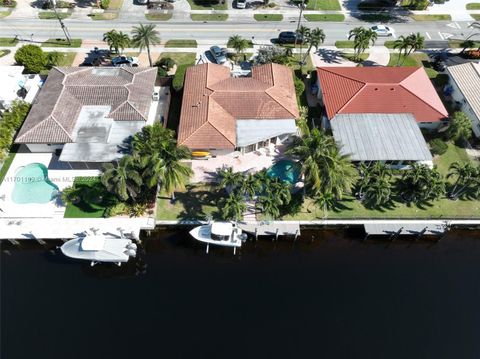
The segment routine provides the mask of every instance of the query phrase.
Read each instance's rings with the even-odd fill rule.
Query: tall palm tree
[[[392,190],[392,185],[391,181],[392,173],[390,169],[384,164],[380,162],[376,162],[373,166],[366,166],[362,163],[358,168],[360,175],[360,179],[357,184],[357,192],[361,200],[368,206],[375,208],[386,204],[391,200]]]
[[[250,197],[250,198],[254,198],[262,189],[262,185],[261,183],[255,175],[250,173],[243,180],[240,186],[240,193],[241,193]]]
[[[139,48],[140,52],[146,47],[148,56],[150,67],[152,67],[152,61],[150,51],[150,45],[156,45],[160,44],[159,32],[155,29],[157,25],[151,24],[144,25],[143,23],[138,26],[134,26],[132,32],[133,37],[132,38],[132,45]]]
[[[278,200],[280,204],[284,206],[288,205],[291,200],[291,186],[289,183],[282,181],[277,178],[273,178],[270,182],[268,186],[265,190],[271,192]]]
[[[300,26],[296,32],[301,35],[303,40],[302,44],[300,44],[300,53],[301,65],[303,65],[302,53],[302,49],[304,45],[306,45],[309,41],[310,29],[307,27],[303,25],[301,26]],[[295,48],[297,43],[297,42],[295,39]]]
[[[376,32],[371,29],[360,27],[356,27],[350,31],[348,39],[354,38],[354,52],[355,58],[358,62],[362,53],[370,46],[370,42],[373,46],[378,36]]]
[[[129,200],[134,201],[139,193],[142,185],[142,179],[137,170],[135,161],[133,156],[127,155],[120,159],[120,160],[116,165],[109,163],[105,164],[101,178],[102,183],[110,193],[112,193],[117,196],[120,200],[125,201]]]
[[[411,53],[419,50],[423,48],[425,39],[424,38],[421,34],[417,32],[418,33],[413,33],[408,36],[409,42],[409,49],[407,52],[405,57],[408,57]]]
[[[402,175],[398,182],[398,186],[403,198],[409,203],[420,203],[440,198],[445,192],[445,183],[441,175],[434,166],[432,170],[426,165],[415,163],[408,169],[403,171]]]
[[[456,177],[453,187],[448,196],[452,199],[456,199],[473,183],[472,179],[476,176],[477,172],[477,168],[470,163],[466,162],[455,162],[450,165],[448,174],[446,179]]]
[[[220,188],[225,188],[229,192],[234,189],[242,185],[243,177],[242,173],[233,171],[233,167],[222,168],[217,170],[217,174],[220,180],[219,185]]]
[[[121,54],[125,48],[129,46],[131,41],[128,35],[129,34],[124,33],[121,31],[118,32],[114,29],[104,33],[103,37],[103,41],[106,41],[109,46],[111,52],[113,50],[118,54]]]
[[[228,220],[241,220],[247,208],[244,197],[238,193],[230,193],[228,197],[226,198],[224,202],[221,210],[223,219]]]
[[[230,36],[227,43],[227,47],[233,48],[236,52],[237,54],[242,53],[248,48],[249,44],[247,40],[238,35],[232,35],[234,36]]]
[[[319,28],[316,28],[312,30],[307,34],[307,38],[309,46],[302,60],[303,65],[305,63],[306,59],[310,53],[312,48],[313,48],[314,46],[317,51],[319,47],[325,40],[326,36],[323,30]]]
[[[401,59],[406,57],[406,54],[410,45],[410,40],[409,38],[404,36],[405,35],[401,35],[397,40],[395,40],[393,47],[398,50],[399,50],[399,54],[397,60],[396,66],[399,66],[400,62]]]
[[[257,202],[260,206],[263,213],[269,218],[275,219],[280,216],[280,207],[282,203],[273,191],[267,191],[259,197]]]

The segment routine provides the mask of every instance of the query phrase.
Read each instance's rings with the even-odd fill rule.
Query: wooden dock
[[[257,236],[274,236],[278,239],[278,236],[293,236],[298,237],[300,234],[300,226],[299,222],[265,221],[261,221],[257,222],[238,222],[237,226],[245,232]]]

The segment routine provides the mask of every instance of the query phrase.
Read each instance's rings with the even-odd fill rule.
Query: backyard
[[[100,218],[104,217],[106,208],[112,204],[112,195],[106,192],[98,177],[77,177],[74,181],[73,187],[78,188],[80,191],[79,200],[74,203],[71,202],[67,204],[66,209],[64,214],[64,218]]]

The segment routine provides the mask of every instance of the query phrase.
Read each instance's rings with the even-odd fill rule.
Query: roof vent
[[[392,88],[390,88],[390,91],[394,91],[395,90],[392,86]]]
[[[380,90],[378,88],[374,88],[375,92],[376,91]]]

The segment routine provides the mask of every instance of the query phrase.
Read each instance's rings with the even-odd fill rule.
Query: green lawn
[[[476,20],[476,21],[480,21],[480,14],[470,14],[470,16]]]
[[[331,10],[341,10],[341,8],[338,0],[309,0],[306,9],[309,10],[326,10],[324,11]]]
[[[466,9],[469,10],[480,10],[480,3],[469,3],[466,5]]]
[[[196,60],[196,53],[190,52],[162,52],[159,56],[157,60],[157,61],[165,57],[169,57],[173,59],[176,62],[177,66],[182,65],[194,65]]]
[[[8,10],[6,11],[0,11],[0,18],[4,18],[10,15],[12,11],[13,10]]]
[[[106,192],[98,193],[98,194],[103,196],[103,200],[101,203],[97,203],[89,202],[83,197],[78,204],[68,203],[65,211],[64,218],[99,218],[103,217],[105,211],[108,206],[108,201],[111,200],[111,195]],[[77,177],[74,181],[74,186],[80,188],[84,188],[88,191],[93,191],[94,187],[98,188],[102,188],[99,177]],[[97,195],[95,198],[99,198]]]
[[[42,11],[38,13],[38,18],[40,19],[55,20],[57,19],[57,15],[52,11]],[[71,14],[70,12],[65,13],[63,12],[58,12],[58,17],[62,19],[64,19],[68,18]]]
[[[395,41],[389,40],[384,42],[384,46],[390,49],[393,49],[394,47]]]
[[[417,52],[419,53],[414,53],[406,57],[403,63],[403,55],[399,62],[400,66],[412,66],[414,67],[419,66],[423,66],[427,74],[431,80],[435,82],[438,76],[438,72],[432,68],[428,57],[425,53]],[[388,66],[396,66],[398,61],[399,53],[390,53],[390,60]]]
[[[367,53],[363,53],[359,55],[360,59],[358,62],[355,58],[355,55],[352,53],[341,53],[341,56],[346,59],[354,62],[360,63],[366,60],[369,56],[369,54]]]
[[[64,67],[68,67],[72,66],[72,64],[75,58],[76,54],[75,52],[59,52],[59,53],[61,56],[59,60],[59,62],[57,66]],[[48,54],[48,52],[45,53]]]
[[[0,51],[0,58],[7,55],[12,51],[8,49],[3,49],[1,50]]]
[[[12,37],[8,37],[8,38],[3,37],[1,38],[0,39],[0,46],[4,47],[15,46],[18,44],[18,39]]]
[[[194,185],[188,185],[186,190],[175,192],[176,200],[174,204],[171,203],[170,197],[164,194],[160,194],[157,200],[157,207],[156,220],[191,220],[195,219],[204,221],[207,216],[211,216],[215,219],[219,217],[219,208],[221,196],[218,191],[205,184],[196,184]]]
[[[226,1],[222,4],[220,1],[216,2],[214,1],[210,2],[206,1],[202,1],[188,0],[189,3],[192,10],[211,10],[212,8],[216,10],[228,10],[228,6]]]
[[[473,162],[467,154],[464,148],[462,148],[452,143],[448,143],[448,150],[443,155],[439,156],[435,156],[434,160],[434,164],[436,164],[439,171],[441,173],[445,176],[448,174],[448,170],[451,164],[455,162]]]
[[[15,157],[16,153],[17,152],[10,152],[4,161],[0,168],[0,184],[2,183],[7,173],[9,168]]]
[[[228,18],[228,14],[191,14],[190,16],[193,21],[226,21]]]
[[[173,40],[168,40],[165,45],[165,48],[196,48],[197,46],[197,42],[196,40],[186,39],[171,39]]]
[[[343,48],[354,48],[354,41],[348,40],[340,40],[335,42],[335,46],[340,49]]]
[[[409,16],[414,20],[417,21],[451,21],[451,16],[447,14],[438,14],[434,15],[413,15]]]
[[[464,42],[461,40],[449,40],[448,43],[448,47],[451,48],[463,48],[462,43]],[[476,48],[480,47],[480,41],[474,41],[472,48]]]
[[[172,13],[149,13],[144,15],[147,20],[154,21],[167,21],[171,19],[173,15]]]
[[[336,22],[341,22],[345,20],[345,16],[342,14],[307,14],[305,15],[304,16],[305,20],[309,21],[310,22],[329,21]]]
[[[283,19],[283,15],[281,14],[254,14],[254,19],[257,21],[282,21]]]
[[[69,45],[66,40],[67,39],[59,38],[53,39],[53,38],[47,40],[40,45],[43,47],[64,47],[77,48],[81,47],[82,41],[82,39],[71,39],[71,44]]]
[[[410,55],[403,59],[403,55],[402,54],[399,64],[401,66],[419,66],[419,65],[416,58]],[[396,66],[399,58],[401,54],[395,53],[391,53],[390,56],[390,60],[387,66]]]

